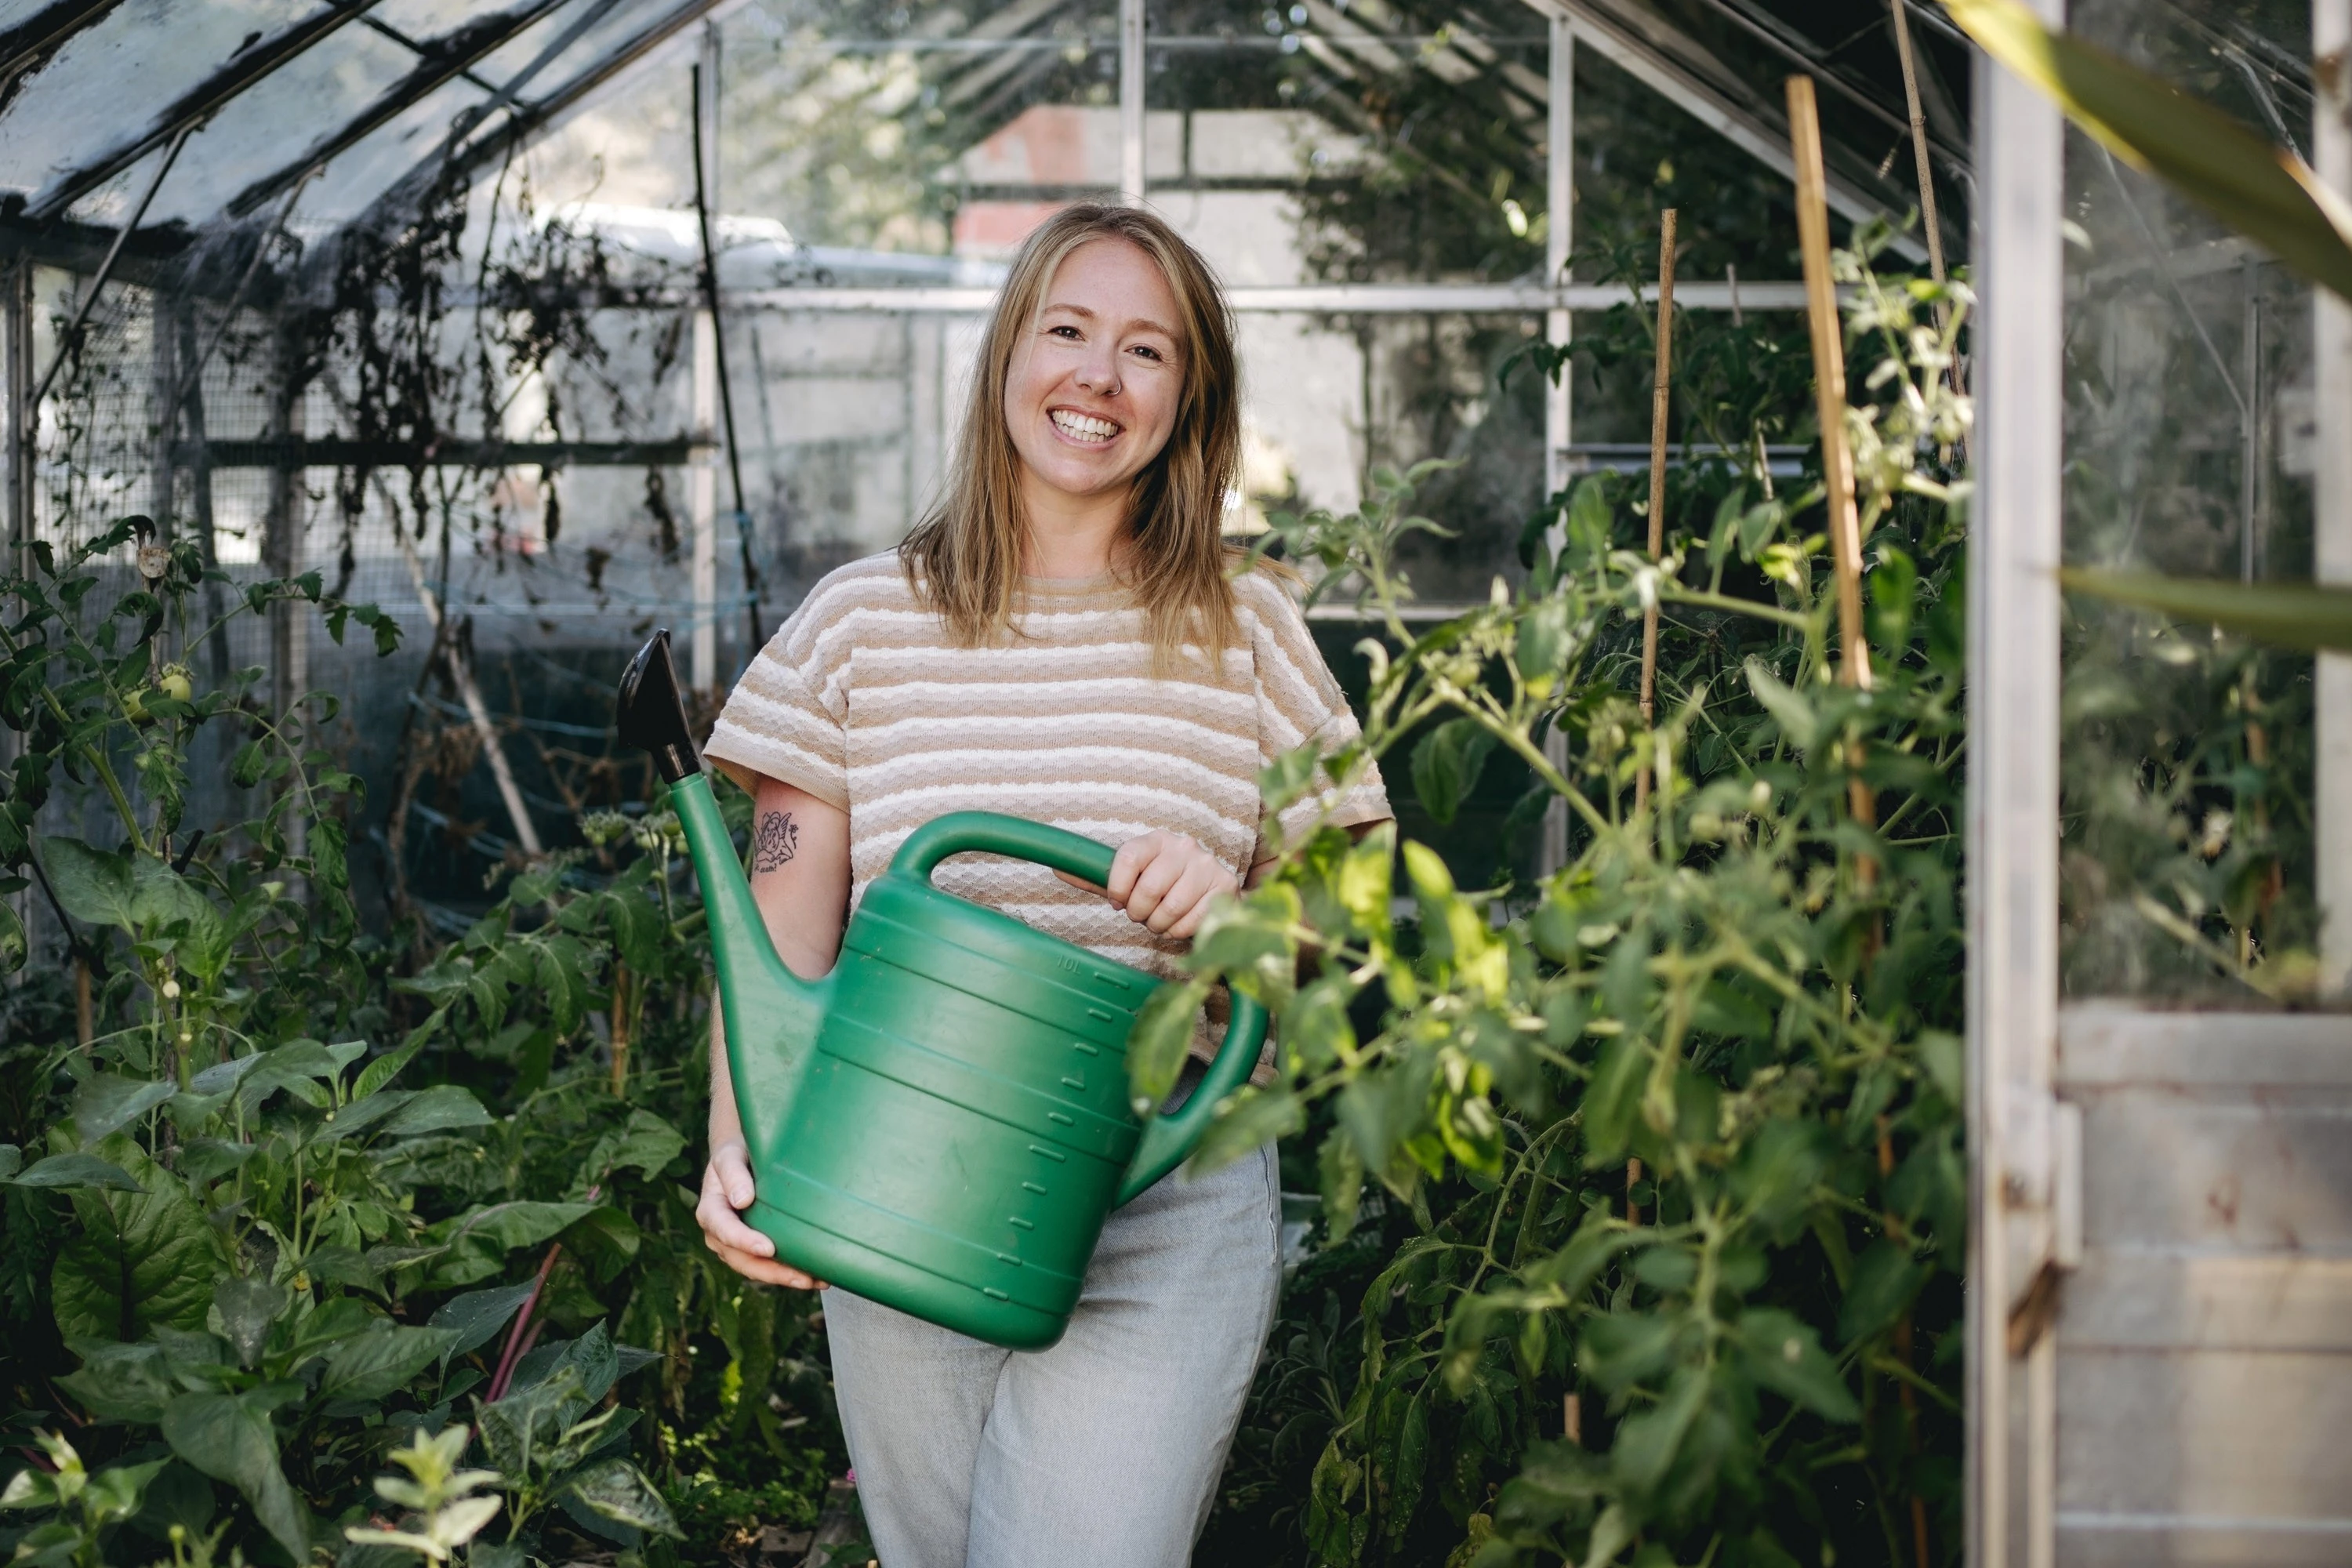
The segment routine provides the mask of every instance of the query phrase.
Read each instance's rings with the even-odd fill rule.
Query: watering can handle
[[[1112,847],[1081,835],[1045,824],[990,812],[954,812],[934,818],[908,837],[893,859],[893,868],[903,868],[928,881],[938,864],[952,855],[968,852],[991,853],[1039,864],[1102,886],[1109,880],[1115,852]]]
[[[992,853],[1035,863],[1103,886],[1109,880],[1115,850],[1098,841],[1048,825],[987,812],[959,812],[938,816],[911,834],[893,858],[893,869],[907,869],[928,882],[937,864],[952,855],[968,852]],[[1268,1022],[1263,1006],[1251,997],[1234,992],[1228,1030],[1216,1056],[1186,1103],[1174,1111],[1150,1117],[1114,1202],[1122,1205],[1139,1194],[1189,1155],[1205,1133],[1220,1102],[1245,1083],[1258,1061]]]

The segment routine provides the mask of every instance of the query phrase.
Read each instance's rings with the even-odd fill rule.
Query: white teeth
[[[1119,426],[1109,421],[1067,410],[1050,410],[1049,416],[1060,431],[1076,439],[1093,441],[1105,440],[1117,434]]]

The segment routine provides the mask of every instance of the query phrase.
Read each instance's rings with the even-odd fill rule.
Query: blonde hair
[[[1164,447],[1133,481],[1126,529],[1111,564],[1145,609],[1157,666],[1171,665],[1189,639],[1213,655],[1239,640],[1228,568],[1242,553],[1225,543],[1221,531],[1226,494],[1240,479],[1239,388],[1231,319],[1214,275],[1196,251],[1161,219],[1137,208],[1085,202],[1063,208],[1031,234],[1013,261],[981,348],[960,447],[942,496],[899,546],[900,563],[912,590],[940,616],[952,640],[967,647],[992,642],[1009,630],[1027,543],[1016,457],[1003,403],[1014,353],[1041,312],[1057,268],[1076,249],[1097,239],[1123,239],[1157,264],[1176,300],[1183,381],[1175,421]]]

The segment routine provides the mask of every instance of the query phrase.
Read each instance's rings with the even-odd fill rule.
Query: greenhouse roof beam
[[[491,132],[458,148],[425,160],[394,185],[386,195],[410,190],[436,176],[446,166],[464,176],[505,155],[508,150],[549,129],[691,25],[739,5],[742,0],[686,0],[660,18],[617,46],[604,58],[528,106],[509,105],[508,120]]]
[[[485,16],[425,46],[419,66],[343,127],[314,142],[301,156],[246,187],[226,209],[232,217],[246,216],[289,189],[306,174],[320,168],[543,19],[568,0],[528,0],[515,10]]]
[[[420,41],[373,15],[361,17],[362,26],[420,58],[426,58],[431,54],[433,46]],[[486,92],[496,93],[498,89],[469,68],[458,72],[459,78]]]
[[[42,56],[104,18],[121,5],[121,0],[57,0],[32,16],[0,34],[0,94],[4,94],[18,74]]]
[[[1768,113],[1742,104],[1648,39],[1637,36],[1586,0],[1524,0],[1532,9],[1563,17],[1581,42],[1780,175],[1794,181],[1794,165],[1785,128]],[[1832,173],[1827,180],[1827,203],[1847,219],[1892,218],[1885,205]],[[1919,239],[1898,231],[1890,247],[1914,263],[1925,261],[1926,251]],[[1681,39],[1687,51],[1709,58],[1696,45]]]
[[[1875,120],[1906,137],[1910,132],[1906,116],[1883,103],[1829,62],[1817,44],[1749,0],[1699,0],[1707,6]],[[1930,146],[1937,159],[1949,170],[1965,171],[1968,154],[1930,132]]]
[[[187,130],[195,129],[234,100],[373,6],[378,0],[332,0],[322,9],[239,52],[225,67],[165,109],[145,130],[122,142],[92,162],[62,176],[28,204],[26,216],[39,223],[63,215],[71,205]]]

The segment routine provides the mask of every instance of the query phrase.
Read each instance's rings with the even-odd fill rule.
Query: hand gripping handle
[[[909,835],[893,859],[893,869],[904,869],[928,881],[938,864],[953,854],[976,851],[997,854],[1042,865],[1102,886],[1108,883],[1115,850],[1100,842],[1049,825],[990,812],[959,812],[939,816]],[[1268,1024],[1265,1009],[1252,998],[1234,992],[1228,1030],[1216,1057],[1185,1104],[1175,1111],[1150,1118],[1114,1202],[1121,1205],[1140,1194],[1190,1154],[1208,1128],[1221,1101],[1245,1083],[1257,1063]]]

